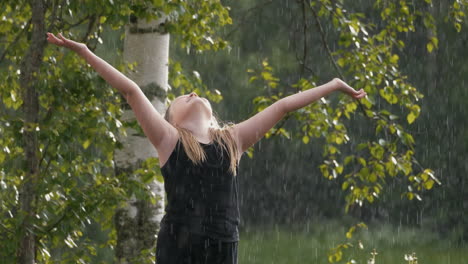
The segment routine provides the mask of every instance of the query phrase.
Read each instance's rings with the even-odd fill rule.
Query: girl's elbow
[[[130,96],[134,94],[140,90],[139,86],[133,81],[131,79],[129,83],[126,87],[123,92],[125,94],[128,96]]]

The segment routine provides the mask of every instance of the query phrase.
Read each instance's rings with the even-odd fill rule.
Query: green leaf
[[[266,71],[263,71],[261,74],[263,79],[268,81],[273,79],[273,77],[271,73]]]
[[[434,185],[434,181],[431,179],[430,179],[425,182],[424,183],[424,187],[428,190],[432,189],[433,185]]]
[[[360,157],[359,156],[358,161],[361,165],[365,167],[366,165],[366,160]]]
[[[349,187],[350,184],[349,181],[345,181],[344,183],[343,181],[342,188],[343,192],[345,190]]]
[[[337,60],[337,64],[341,67],[344,67],[346,63],[346,60],[344,58],[340,58]]]
[[[432,43],[433,42],[428,42],[426,46],[429,53],[431,53],[432,52],[434,47]]]
[[[410,192],[407,192],[407,197],[409,200],[413,200],[414,196],[414,193]]]
[[[340,145],[341,144],[343,143],[343,138],[341,136],[337,136],[335,139],[336,144]]]
[[[338,174],[341,174],[343,172],[344,168],[343,166],[340,166],[336,167],[336,170]]]
[[[401,10],[405,15],[409,15],[409,11],[408,6],[403,6],[401,9]]]
[[[407,120],[409,124],[412,124],[416,118],[416,114],[415,116],[414,112],[410,112],[407,116]]]
[[[384,153],[384,149],[379,145],[374,143],[373,146],[370,147],[370,151],[373,157],[374,157],[378,160],[381,160],[383,157]]]
[[[351,162],[354,158],[354,156],[352,155],[348,156],[344,159],[344,165],[350,164],[348,163]]]
[[[439,41],[437,37],[432,37],[430,38],[431,44],[432,42],[436,49],[437,47],[438,49],[438,43]]]
[[[279,131],[279,133],[289,139],[290,139],[290,135],[288,131],[283,128],[281,128],[277,131]]]
[[[84,143],[83,141],[83,145],[82,143],[84,149],[87,149],[89,146],[91,142],[88,138]]]
[[[357,145],[357,150],[362,150],[368,146],[368,144],[366,143],[361,143]]]
[[[308,144],[309,142],[309,137],[305,135],[304,135],[302,139],[302,140],[304,144]]]
[[[369,168],[365,167],[363,167],[359,172],[359,173],[362,177],[362,179],[365,179],[369,177]]]
[[[373,183],[377,181],[377,175],[374,173],[370,173],[368,178],[371,183]]]
[[[326,164],[321,164],[319,167],[323,176],[327,178],[328,178],[329,174],[328,167]]]
[[[395,104],[398,102],[398,98],[394,93],[392,88],[390,87],[385,87],[384,89],[380,89],[379,92],[379,93],[387,102],[391,104]]]
[[[414,115],[414,119],[418,117],[420,113],[420,106],[415,104],[411,106],[410,109],[411,113]]]
[[[390,62],[394,64],[398,62],[399,58],[399,56],[395,54],[390,58]]]

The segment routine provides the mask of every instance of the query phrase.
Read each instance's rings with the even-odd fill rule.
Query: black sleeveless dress
[[[158,236],[156,255],[156,263],[160,264],[171,263],[237,263],[237,243],[239,239],[238,226],[240,222],[240,216],[238,202],[238,179],[229,171],[230,163],[229,154],[216,142],[209,144],[200,143],[206,154],[206,160],[197,166],[188,157],[179,138],[174,150],[167,161],[161,169],[164,180],[164,184],[167,197],[167,203]]]

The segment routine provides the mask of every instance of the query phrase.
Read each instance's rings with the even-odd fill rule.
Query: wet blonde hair
[[[230,165],[229,169],[232,174],[237,175],[236,170],[238,163],[239,156],[238,149],[236,142],[229,130],[233,124],[229,123],[225,124],[221,127],[217,119],[213,113],[211,121],[211,126],[209,129],[209,136],[212,142],[212,143],[217,142],[222,148],[225,151],[229,154],[230,161]],[[190,160],[194,163],[198,165],[206,160],[206,154],[200,143],[198,141],[192,134],[189,130],[173,125],[178,130],[179,136],[185,151]],[[167,109],[164,117],[166,121],[170,122],[171,115],[170,114],[171,105]]]

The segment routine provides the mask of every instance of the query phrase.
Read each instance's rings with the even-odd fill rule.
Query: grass
[[[448,240],[441,240],[437,234],[425,230],[414,228],[393,227],[387,224],[374,224],[363,230],[356,232],[351,240],[347,239],[345,235],[349,227],[348,225],[335,222],[325,222],[323,223],[311,223],[301,227],[280,228],[275,226],[271,227],[246,228],[241,231],[239,246],[239,263],[252,264],[263,264],[328,263],[328,251],[339,244],[351,241],[355,242],[360,240],[364,246],[363,250],[355,247],[343,251],[343,259],[340,263],[345,263],[353,259],[358,263],[367,264],[367,259],[372,258],[370,254],[375,247],[378,254],[375,259],[375,264],[387,264],[408,263],[403,256],[415,252],[418,259],[418,264],[468,264],[468,245],[456,245]]]

